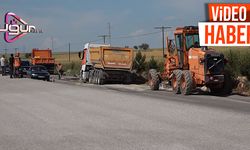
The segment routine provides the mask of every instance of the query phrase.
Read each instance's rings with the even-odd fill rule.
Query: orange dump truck
[[[46,67],[48,69],[49,73],[53,74],[54,73],[55,63],[55,58],[52,57],[52,51],[49,49],[45,50],[33,49],[32,52],[31,61],[32,65],[42,65]]]
[[[133,50],[129,48],[117,47],[111,47],[110,45],[100,44],[94,44],[86,43],[83,51],[79,52],[79,57],[81,58],[82,62],[82,67],[80,73],[80,78],[85,82],[87,82],[95,84],[104,84],[105,82],[109,82],[130,83],[131,81],[131,74],[133,58]]]

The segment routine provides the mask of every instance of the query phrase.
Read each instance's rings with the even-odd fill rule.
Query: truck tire
[[[190,95],[191,92],[193,88],[193,86],[192,73],[188,70],[184,70],[183,72],[182,70],[181,84],[181,88],[180,86],[181,92],[184,96],[185,95]]]
[[[151,90],[159,90],[160,79],[158,74],[156,70],[154,69],[150,69],[148,75],[148,80],[149,86]]]
[[[132,82],[132,76],[130,72],[126,72],[125,74],[124,72],[124,77],[123,84],[132,84],[133,80]]]
[[[96,70],[95,80],[95,84],[98,84],[99,76],[99,74],[100,70]]]
[[[89,77],[89,83],[91,83],[92,85],[93,81],[94,70],[90,70]]]
[[[97,82],[98,85],[103,85],[104,83],[104,75],[102,70],[100,70],[98,71]]]
[[[173,73],[172,79],[171,83],[172,83],[173,92],[176,94],[180,94],[181,92],[180,88],[181,84],[182,71],[180,70],[174,70]]]
[[[94,70],[93,79],[93,84],[97,84],[98,72],[98,70]]]

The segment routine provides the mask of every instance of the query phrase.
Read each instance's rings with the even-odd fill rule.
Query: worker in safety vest
[[[21,62],[20,53],[16,53],[14,59],[14,77],[19,77],[20,72],[19,71],[21,70],[19,70],[21,66]]]

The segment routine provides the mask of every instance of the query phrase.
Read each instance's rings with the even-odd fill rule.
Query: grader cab
[[[152,90],[159,90],[159,85],[162,81],[166,80],[170,81],[168,83],[171,85],[175,94],[180,94],[189,95],[196,87],[200,87],[205,86],[209,88],[211,92],[216,93],[222,92],[223,93],[231,93],[231,84],[230,86],[229,76],[225,73],[224,68],[226,61],[223,54],[219,53],[212,49],[208,49],[207,47],[201,47],[199,44],[199,36],[198,27],[194,26],[177,27],[174,33],[175,40],[166,40],[167,49],[166,49],[164,71],[163,73],[159,73],[153,69],[150,70],[148,76],[149,81],[149,85]]]

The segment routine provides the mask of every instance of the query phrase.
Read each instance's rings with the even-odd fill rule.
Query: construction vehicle
[[[54,74],[55,62],[55,58],[52,57],[52,51],[50,49],[42,50],[37,49],[33,49],[32,51],[31,60],[31,64],[34,65],[41,65],[46,67],[50,74]]]
[[[115,47],[111,47],[110,45],[104,44],[94,44],[86,43],[83,51],[79,52],[79,57],[82,61],[82,67],[80,71],[80,78],[83,82],[87,82],[101,85],[106,83],[107,82],[126,83],[130,83],[131,81],[131,73],[133,57],[133,50],[129,48]]]
[[[225,72],[224,68],[227,61],[224,57],[224,55],[206,47],[201,47],[199,44],[199,34],[197,26],[187,26],[183,27],[178,27],[174,32],[175,40],[166,40],[167,46],[165,56],[164,54],[165,59],[164,72],[160,74],[156,70],[152,69],[150,70],[148,75],[149,85],[152,90],[159,90],[159,83],[165,83],[162,81],[168,81],[167,83],[172,86],[174,94],[181,94],[187,95],[191,94],[193,90],[197,87],[201,87],[205,86],[208,90],[209,88],[211,93],[216,93],[229,94],[232,90],[232,83],[230,80],[230,76]]]

